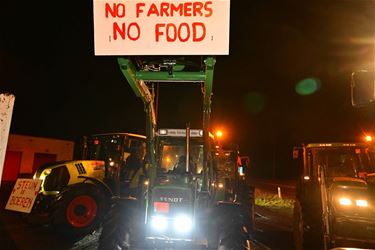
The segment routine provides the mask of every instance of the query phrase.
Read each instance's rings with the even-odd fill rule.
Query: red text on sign
[[[9,205],[12,206],[16,206],[24,208],[30,208],[32,200],[30,198],[24,197],[12,196]]]
[[[197,17],[210,17],[213,12],[212,6],[212,1],[201,2],[199,1],[192,2],[176,3],[167,2],[153,3],[146,7],[146,4],[142,2],[136,4],[136,17],[139,18],[141,13],[145,13],[148,17],[152,16],[161,17],[172,17],[177,16],[192,17],[190,16]]]
[[[132,22],[127,25],[126,24],[126,23],[119,24],[116,22],[114,22],[113,25],[113,36],[114,40],[115,40],[119,39],[118,35],[120,36],[122,40],[125,40],[127,38],[130,40],[135,41],[139,39],[141,31],[139,26],[136,22]]]
[[[112,6],[108,3],[106,3],[105,6],[105,15],[107,19],[109,16],[109,15],[113,17],[113,18],[118,17],[125,17],[125,4],[121,3],[113,3]]]
[[[155,25],[155,41],[158,42],[160,41],[161,37],[165,37],[166,42],[175,42],[176,40],[182,42],[186,42],[190,40],[194,42],[198,42],[203,40],[206,35],[206,28],[204,23],[198,22],[194,22],[190,25],[187,23],[181,23],[177,25],[173,23],[159,23]]]
[[[34,182],[26,180],[21,181],[17,182],[17,187],[14,189],[18,190],[20,189],[27,190],[34,190],[36,189],[38,184]]]

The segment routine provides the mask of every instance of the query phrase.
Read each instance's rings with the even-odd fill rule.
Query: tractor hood
[[[333,185],[340,186],[350,187],[365,188],[367,187],[367,182],[364,180],[359,178],[347,177],[334,177],[333,180]]]
[[[191,213],[193,209],[194,194],[194,190],[192,185],[188,182],[187,177],[165,176],[167,177],[159,177],[152,190],[152,200],[153,212],[155,213],[168,215],[168,216],[180,213]]]
[[[330,188],[330,192],[334,206],[337,209],[346,215],[364,217],[371,217],[375,216],[375,196],[374,187],[365,180],[360,178],[344,177],[335,177],[332,181]]]

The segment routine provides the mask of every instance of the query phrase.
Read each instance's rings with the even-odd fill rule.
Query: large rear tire
[[[302,208],[300,202],[295,201],[294,205],[293,218],[293,230],[294,250],[316,250],[323,249],[323,239],[321,218],[317,218],[317,215],[308,214],[306,210]]]
[[[52,215],[52,223],[58,231],[60,231],[70,237],[81,237],[93,232],[93,231],[99,227],[104,215],[108,208],[108,197],[105,197],[104,193],[97,187],[91,184],[79,184],[71,188],[62,194],[61,198],[58,202]]]

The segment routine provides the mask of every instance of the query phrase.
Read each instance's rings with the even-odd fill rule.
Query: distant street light
[[[218,132],[217,130],[215,134],[218,139],[222,138],[223,134],[224,133],[220,130],[218,130]]]
[[[372,142],[372,136],[370,135],[366,135],[365,137],[365,141],[368,142]]]

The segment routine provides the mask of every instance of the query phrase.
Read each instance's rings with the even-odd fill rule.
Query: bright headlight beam
[[[367,200],[356,200],[356,206],[361,207],[368,207],[368,203]]]
[[[350,199],[348,198],[339,198],[339,204],[345,206],[350,206],[352,203]]]
[[[154,230],[159,231],[164,231],[168,226],[168,221],[166,217],[162,216],[153,216],[151,220],[151,226]]]
[[[192,229],[193,224],[191,218],[185,215],[178,215],[180,216],[176,216],[174,220],[174,229],[179,232],[182,233],[186,233],[191,231]]]

